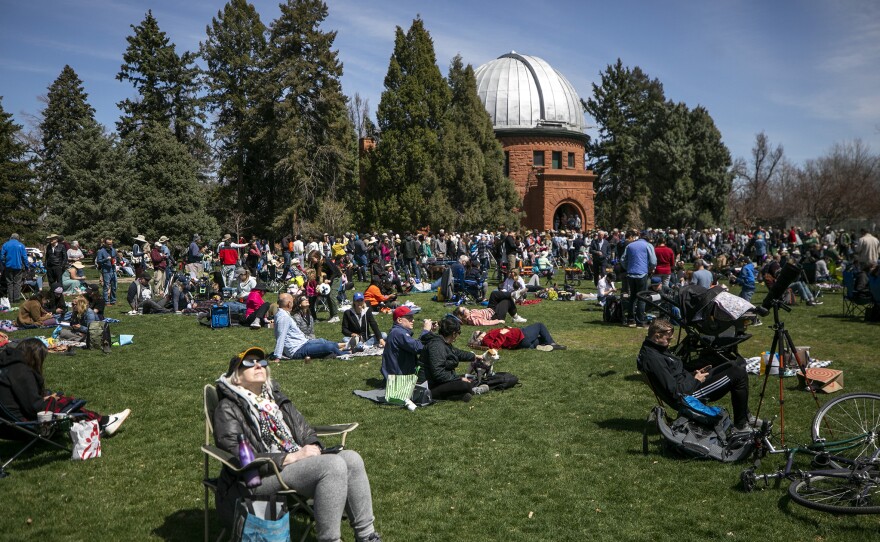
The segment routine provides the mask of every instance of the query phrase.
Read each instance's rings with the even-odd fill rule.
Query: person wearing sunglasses
[[[238,437],[242,434],[254,450],[256,458],[269,458],[275,463],[285,484],[305,496],[314,499],[317,541],[341,541],[341,519],[345,511],[358,542],[381,542],[381,537],[375,532],[370,484],[361,455],[351,450],[343,450],[337,453],[322,453],[323,447],[315,431],[271,377],[266,351],[258,347],[252,347],[231,358],[227,371],[217,379],[219,402],[213,418],[216,445],[227,452],[238,454]],[[235,500],[250,495],[261,496],[272,495],[282,488],[271,467],[264,465],[260,467],[261,485],[250,489],[232,472],[224,468],[218,483],[217,508],[219,516],[231,525]]]

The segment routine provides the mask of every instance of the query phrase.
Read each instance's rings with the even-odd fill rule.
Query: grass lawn
[[[363,455],[371,479],[377,527],[387,541],[777,540],[842,541],[880,539],[880,516],[846,517],[815,512],[788,501],[786,486],[747,494],[738,489],[739,472],[747,465],[688,460],[641,452],[641,430],[654,398],[635,370],[635,358],[645,331],[605,325],[594,302],[543,302],[520,310],[530,323],[542,320],[567,351],[546,353],[535,351],[502,352],[498,369],[519,375],[522,385],[512,390],[476,397],[471,403],[445,402],[411,413],[403,409],[380,407],[354,396],[351,390],[372,388],[379,381],[379,358],[358,358],[354,361],[285,362],[272,373],[311,423],[361,422],[347,443]],[[102,458],[73,464],[64,453],[41,448],[12,464],[9,477],[1,480],[0,540],[197,540],[202,538],[202,387],[224,371],[231,355],[251,345],[272,347],[272,330],[239,328],[213,332],[191,317],[171,315],[128,317],[122,304],[108,308],[108,316],[121,319],[112,332],[134,334],[134,345],[114,349],[111,355],[82,350],[74,356],[50,356],[45,370],[47,386],[89,400],[88,407],[107,414],[130,407],[134,413],[116,437],[104,440]],[[845,372],[845,391],[880,391],[880,328],[841,317],[841,295],[827,294],[821,307],[798,306],[783,318],[798,345],[810,345],[815,359],[830,359]],[[816,406],[808,393],[795,391],[795,380],[786,380],[786,424],[788,442],[806,442]],[[751,329],[755,336],[740,349],[747,358],[769,348],[772,330],[769,325]],[[422,316],[437,318],[449,310],[421,293],[408,297],[424,308]],[[777,381],[772,382],[761,415],[777,412]],[[340,325],[320,323],[317,335],[335,339]],[[759,379],[751,376],[751,408],[757,405]],[[765,472],[780,467],[781,456],[764,459]],[[0,441],[0,456],[8,456],[15,447]],[[390,316],[380,315],[380,327],[390,329]],[[457,346],[465,347],[467,328]],[[354,539],[346,525],[343,538]]]

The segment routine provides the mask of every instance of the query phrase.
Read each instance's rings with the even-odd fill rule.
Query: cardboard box
[[[842,390],[844,386],[844,378],[843,371],[826,368],[808,368],[806,371],[806,379],[800,372],[798,375],[799,380],[804,387],[811,385],[815,390],[827,393],[833,393]]]

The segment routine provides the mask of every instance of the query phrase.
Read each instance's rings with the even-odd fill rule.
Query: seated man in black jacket
[[[132,315],[138,314],[138,310],[144,314],[164,314],[170,312],[164,306],[152,300],[151,292],[149,286],[149,281],[151,277],[148,272],[144,272],[141,276],[135,279],[130,285],[127,292],[127,301],[132,310],[127,314]]]
[[[457,375],[454,370],[461,361],[470,362],[477,360],[482,361],[484,356],[477,356],[472,352],[463,351],[451,346],[461,333],[461,327],[457,318],[451,317],[441,319],[436,333],[432,331],[424,334],[421,339],[424,345],[419,363],[434,399],[460,399],[466,402],[470,400],[474,394],[481,394],[490,390],[486,384],[475,386],[473,381],[461,375]]]
[[[345,341],[348,341],[349,349],[353,349],[359,344],[369,347],[377,345],[384,349],[386,334],[381,332],[371,308],[365,301],[363,292],[356,292],[353,296],[353,302],[352,307],[343,313],[342,322],[342,333]]]
[[[744,364],[740,363],[723,363],[717,367],[707,366],[692,373],[684,369],[682,361],[667,349],[674,332],[674,326],[666,319],[655,319],[650,324],[647,337],[644,341],[637,360],[638,370],[646,375],[653,389],[664,402],[677,409],[683,405],[684,396],[690,395],[702,400],[716,401],[730,391],[733,410],[733,420],[736,431],[747,431],[752,421],[748,409],[748,379]]]

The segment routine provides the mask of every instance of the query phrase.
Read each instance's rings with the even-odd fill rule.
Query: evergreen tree
[[[132,25],[133,35],[127,37],[128,46],[123,56],[124,63],[116,77],[120,81],[130,81],[139,95],[139,99],[125,99],[117,104],[124,113],[117,125],[119,135],[125,140],[129,134],[148,123],[159,123],[170,128],[178,141],[186,145],[192,155],[199,160],[203,167],[207,165],[208,149],[202,124],[204,117],[201,108],[201,100],[197,95],[199,87],[198,70],[194,63],[195,55],[189,52],[178,55],[174,45],[160,28],[152,13],[148,11],[142,23],[136,26]]]
[[[57,159],[60,172],[65,181],[65,204],[47,217],[53,231],[64,232],[69,240],[78,239],[84,247],[98,245],[102,237],[109,235],[114,237],[126,232],[130,233],[132,226],[130,207],[136,203],[139,187],[127,184],[128,177],[125,166],[125,155],[113,138],[106,135],[101,126],[94,122],[82,127],[63,142]]]
[[[42,209],[50,218],[57,215],[66,205],[62,196],[70,193],[69,182],[64,178],[60,161],[60,155],[64,142],[69,141],[82,130],[95,124],[95,111],[87,102],[88,95],[84,90],[82,82],[76,73],[69,65],[65,65],[58,77],[48,88],[46,107],[42,112],[42,119],[39,125],[41,137],[40,163],[37,170],[42,190]]]
[[[271,26],[266,83],[262,86],[265,91],[257,113],[261,122],[260,146],[273,167],[263,180],[260,202],[264,214],[275,218],[274,228],[289,230],[288,226],[317,217],[323,200],[339,202],[343,194],[354,194],[356,183],[354,172],[356,142],[348,114],[346,99],[341,88],[342,65],[333,46],[337,32],[322,31],[321,26],[328,14],[326,3],[319,0],[290,0],[280,5],[281,13]]]
[[[650,189],[651,195],[639,210],[639,214],[644,220],[646,225],[662,227],[669,226],[680,228],[694,225],[695,209],[695,186],[691,177],[694,161],[693,150],[690,145],[689,136],[689,110],[685,104],[668,102],[659,110],[645,133],[645,164],[647,172],[646,181]]]
[[[421,19],[417,17],[405,34],[399,26],[396,30],[395,43],[377,112],[380,139],[369,160],[368,183],[365,206],[368,224],[373,227],[390,227],[401,230],[412,229],[426,225],[437,227],[444,224],[448,196],[436,171],[440,155],[439,135],[450,100],[450,89],[438,68],[432,40]]]
[[[707,110],[703,106],[698,106],[690,112],[688,135],[693,154],[694,161],[690,177],[694,183],[695,206],[693,225],[699,228],[725,223],[728,217],[728,204],[732,188],[733,176],[731,156],[729,150],[722,141],[721,134]]]
[[[266,79],[263,72],[267,51],[267,31],[253,5],[244,0],[230,0],[207,28],[207,40],[201,44],[201,54],[206,64],[207,106],[216,113],[213,124],[213,132],[217,145],[218,179],[227,187],[232,204],[226,202],[223,207],[234,207],[241,211],[251,207],[260,196],[254,189],[265,174],[256,139],[259,125],[255,118],[260,86]]]
[[[643,222],[640,212],[646,208],[649,194],[645,156],[646,140],[646,131],[659,111],[663,108],[665,99],[662,84],[656,79],[651,79],[638,66],[632,69],[623,66],[619,58],[615,65],[610,65],[600,74],[601,82],[593,85],[593,96],[582,103],[585,109],[596,121],[600,137],[587,144],[588,155],[592,158],[591,169],[597,174],[596,189],[596,221],[605,227],[624,226],[641,226]]]
[[[518,224],[519,216],[513,209],[522,205],[512,182],[503,175],[503,151],[494,134],[490,118],[477,94],[476,82],[472,65],[464,66],[460,56],[456,56],[451,62],[448,78],[451,94],[451,101],[444,120],[438,173],[445,198],[434,219],[438,221],[434,227],[446,226],[461,230],[490,227],[505,227]]]
[[[19,138],[21,126],[14,123],[12,115],[4,110],[0,96],[0,214],[3,218],[0,222],[0,239],[6,240],[11,233],[22,233],[33,226],[37,220],[37,216],[30,206],[33,186],[33,179],[27,147]]]
[[[219,229],[216,220],[206,213],[207,188],[198,180],[198,164],[185,147],[163,123],[151,122],[128,135],[125,146],[128,150],[128,177],[126,181],[125,201],[130,209],[130,220],[126,230],[119,230],[117,234],[132,237],[140,232],[152,240],[164,234],[179,243],[188,242],[191,236],[197,233],[208,239],[218,237]]]

